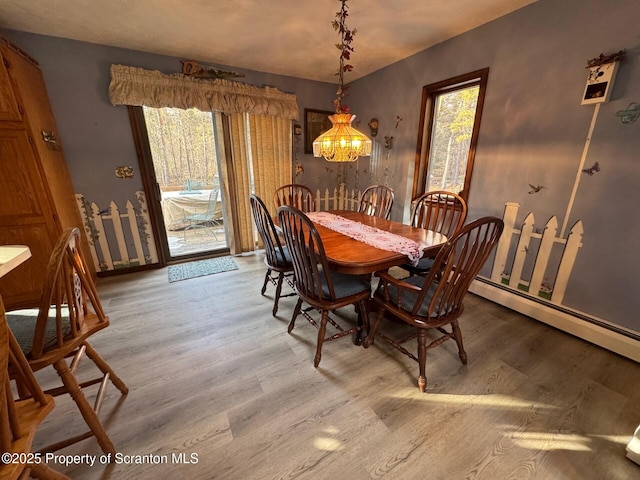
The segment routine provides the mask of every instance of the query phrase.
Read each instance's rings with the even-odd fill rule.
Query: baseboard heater
[[[640,363],[640,335],[611,324],[604,320],[589,316],[577,311],[546,303],[509,288],[491,282],[478,276],[472,283],[469,291],[475,294],[559,329],[587,341]]]

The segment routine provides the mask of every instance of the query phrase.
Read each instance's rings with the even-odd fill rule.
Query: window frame
[[[435,100],[438,95],[452,92],[475,85],[479,86],[478,96],[468,157],[463,190],[459,194],[464,200],[468,202],[469,191],[484,102],[489,71],[489,68],[485,68],[427,85],[423,87],[418,134],[412,194],[413,201],[426,192],[427,184],[426,172],[428,172],[436,101]]]

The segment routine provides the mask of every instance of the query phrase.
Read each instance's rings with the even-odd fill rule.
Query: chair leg
[[[418,386],[421,392],[425,392],[426,387],[427,383],[426,372],[426,350],[427,352],[426,343],[426,333],[425,329],[419,329],[417,334],[418,348],[418,357],[419,371]]]
[[[288,328],[288,333],[291,333],[295,325],[295,321],[297,317],[300,313],[301,312],[302,300],[300,297],[297,302],[290,322]]]
[[[278,305],[281,294],[282,286],[284,278],[284,272],[279,272],[278,279],[276,287],[275,297],[274,302],[274,306],[272,312],[273,316],[275,317],[278,309]]]
[[[354,344],[359,346],[363,344],[363,331],[369,332],[368,304],[368,301],[362,301],[357,304],[358,306],[357,331],[354,340]]]
[[[220,225],[217,221],[213,220],[214,221],[208,222],[209,224],[208,226],[212,229],[211,232],[215,240],[218,241],[217,235],[215,229],[216,227],[220,227]]]
[[[459,351],[459,356],[463,364],[467,366],[468,358],[463,346],[462,334],[457,320],[454,320],[451,324],[455,340],[457,344]]]
[[[378,327],[380,323],[385,311],[384,309],[380,309],[377,313],[375,321],[371,327],[367,336],[363,342],[363,347],[368,348],[369,346],[374,344],[374,338]]]
[[[261,295],[264,295],[266,291],[267,285],[269,281],[271,273],[271,269],[267,269],[267,270],[264,281],[263,286],[261,290]]]
[[[123,394],[127,394],[129,390],[125,383],[120,379],[109,365],[97,352],[89,343],[85,341],[84,345],[86,348],[86,354],[94,363],[103,374],[104,375],[109,375],[109,378],[116,388]]]
[[[317,345],[316,352],[314,360],[314,366],[316,369],[319,365],[321,360],[321,351],[326,331],[326,326],[328,319],[329,315],[329,311],[323,309],[322,312],[321,322],[319,327],[317,341]]]
[[[71,372],[65,359],[61,359],[56,362],[53,365],[61,379],[65,388],[69,394],[76,403],[85,421],[96,438],[103,452],[109,454],[115,455],[116,451],[114,446],[103,427],[96,413],[93,408],[89,403],[81,389],[75,377]]]

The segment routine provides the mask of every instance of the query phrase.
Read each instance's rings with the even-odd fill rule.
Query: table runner
[[[423,253],[424,245],[402,236],[367,225],[327,212],[311,212],[306,214],[312,221],[330,229],[377,248],[384,250],[396,252],[406,255],[414,266],[416,266]]]

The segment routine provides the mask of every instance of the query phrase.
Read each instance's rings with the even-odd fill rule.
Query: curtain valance
[[[111,65],[111,80],[109,88],[109,99],[113,105],[145,106],[159,108],[166,107],[186,109],[196,108],[202,111],[215,111],[229,114],[244,113],[267,116],[274,116],[298,120],[298,106],[295,94],[289,94],[272,87],[258,87],[238,82],[221,79],[206,80],[190,77],[180,73],[168,74],[129,66]]]

